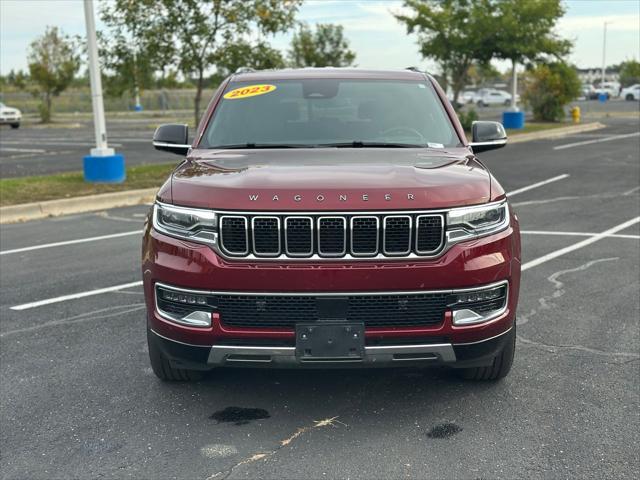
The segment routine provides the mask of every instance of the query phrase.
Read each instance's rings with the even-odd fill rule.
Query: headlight
[[[217,244],[217,217],[215,212],[207,210],[180,207],[157,203],[154,205],[153,220],[153,226],[158,231],[178,238],[211,244]]]
[[[453,209],[447,213],[447,238],[450,243],[471,239],[499,232],[505,229],[509,226],[509,214],[507,202],[505,202],[479,206]]]

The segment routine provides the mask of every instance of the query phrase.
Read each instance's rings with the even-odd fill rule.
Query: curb
[[[577,133],[592,131],[606,127],[607,126],[599,122],[590,123],[578,125],[574,125],[536,132],[517,134],[509,137],[507,145],[517,143],[543,139],[553,139]]]
[[[158,188],[143,189],[93,195],[23,204],[12,206],[0,207],[0,224],[7,224],[39,219],[54,216],[82,213],[112,208],[136,205],[153,202],[155,198]]]
[[[82,213],[118,207],[137,205],[152,202],[155,198],[158,188],[144,189],[102,194],[23,204],[12,206],[0,207],[0,224],[6,224],[39,219],[54,216]],[[568,135],[600,129],[607,126],[599,122],[595,122],[579,125],[575,125],[549,130],[520,134],[510,137],[508,144],[518,143],[542,139],[549,139],[562,137]]]

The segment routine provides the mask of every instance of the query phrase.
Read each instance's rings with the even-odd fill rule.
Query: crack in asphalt
[[[238,467],[263,459],[268,458],[287,446],[296,439],[307,432],[317,428],[320,428],[329,426],[336,427],[336,423],[346,426],[348,426],[342,422],[338,421],[338,416],[331,417],[321,420],[313,420],[314,424],[298,428],[294,433],[285,439],[280,441],[280,445],[274,449],[269,451],[256,453],[249,457],[237,463],[225,470],[217,472],[206,478],[206,480],[212,480],[216,479],[223,480],[227,479]]]
[[[147,307],[145,303],[136,303],[134,304],[123,305],[112,307],[102,308],[63,319],[51,321],[29,327],[2,332],[0,334],[0,339],[14,334],[30,332],[48,327],[78,323],[86,321],[109,318],[141,310]],[[107,311],[112,312],[102,315],[94,315]]]
[[[518,327],[525,324],[542,310],[552,310],[555,306],[552,300],[556,300],[565,295],[566,291],[564,288],[565,283],[558,279],[567,274],[585,271],[595,264],[606,262],[617,261],[620,257],[610,257],[589,261],[577,267],[557,271],[547,277],[547,280],[553,284],[554,289],[552,294],[538,299],[539,309],[531,309],[529,313],[525,316],[519,316],[517,323]],[[565,344],[567,345],[556,345],[530,340],[518,334],[517,339],[521,344],[543,349],[552,353],[557,353],[562,350],[576,350],[598,355],[613,357],[624,357],[632,359],[622,362],[613,362],[616,364],[625,364],[640,358],[640,354],[625,352],[610,352],[579,345]]]

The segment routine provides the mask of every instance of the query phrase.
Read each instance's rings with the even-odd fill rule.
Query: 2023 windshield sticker
[[[267,84],[260,84],[258,85],[251,85],[237,88],[226,93],[224,96],[225,99],[232,100],[242,99],[265,94],[275,91],[277,87],[275,85]]]

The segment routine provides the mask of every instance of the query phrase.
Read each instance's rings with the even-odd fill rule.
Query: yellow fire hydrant
[[[580,123],[581,113],[580,107],[578,106],[574,106],[571,110],[571,115],[573,122],[573,123],[577,124]]]

